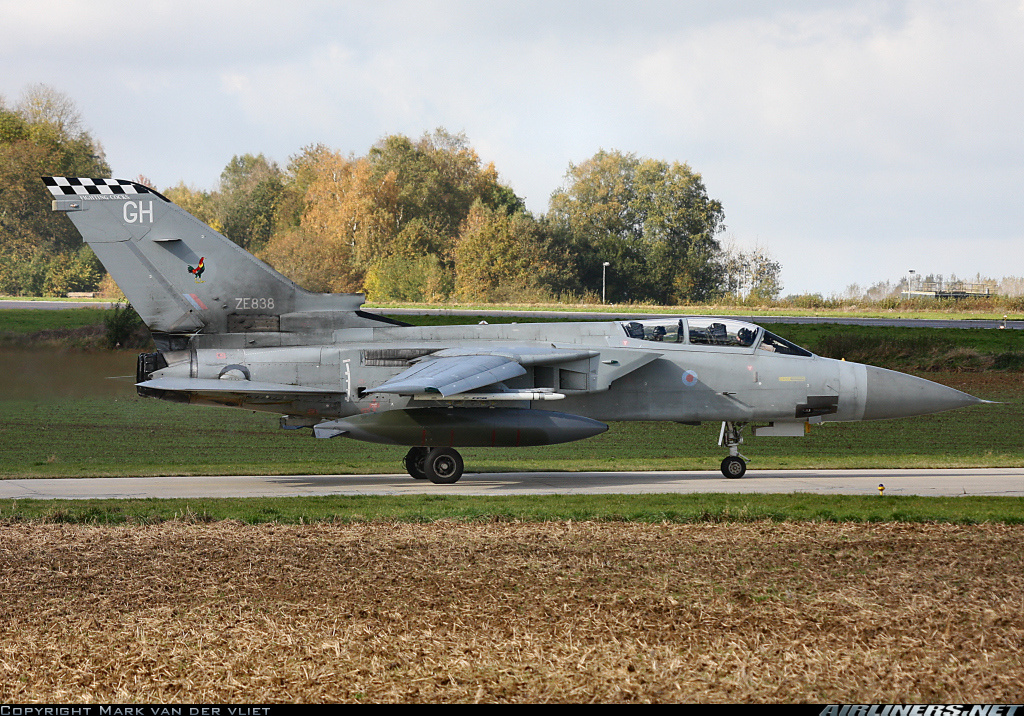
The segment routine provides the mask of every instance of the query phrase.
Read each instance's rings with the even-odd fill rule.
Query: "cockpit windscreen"
[[[634,339],[658,342],[736,348],[752,350],[755,345],[757,350],[787,355],[810,357],[810,352],[754,324],[735,320],[711,317],[689,317],[685,319],[654,319],[624,322],[622,326],[627,336]]]
[[[768,331],[764,331],[762,340],[758,350],[762,350],[787,355],[810,357],[812,354],[808,351]]]

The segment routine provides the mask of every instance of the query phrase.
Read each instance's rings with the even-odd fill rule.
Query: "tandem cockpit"
[[[754,324],[736,320],[711,317],[688,317],[684,318],[666,318],[624,321],[621,325],[627,336],[634,339],[661,343],[720,347],[755,350],[786,355],[812,357],[810,352]]]

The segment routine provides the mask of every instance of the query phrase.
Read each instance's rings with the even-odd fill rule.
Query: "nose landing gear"
[[[747,458],[739,453],[738,446],[743,443],[742,432],[747,423],[723,422],[718,445],[727,447],[731,454],[721,462],[721,471],[726,478],[735,479],[741,478],[745,474]]]

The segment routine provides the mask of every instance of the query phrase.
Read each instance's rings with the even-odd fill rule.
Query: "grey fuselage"
[[[164,354],[169,366],[151,373],[153,378],[184,378],[300,385],[323,393],[293,396],[194,396],[191,402],[222,405],[288,414],[310,426],[324,419],[407,408],[467,405],[465,395],[450,399],[377,393],[372,390],[408,368],[411,360],[447,349],[500,353],[507,347],[511,354],[528,344],[584,354],[576,359],[526,365],[526,373],[501,384],[507,391],[548,391],[545,401],[477,401],[475,405],[547,409],[607,421],[660,420],[688,423],[706,421],[851,421],[901,417],[977,403],[971,396],[908,375],[811,354],[793,355],[767,349],[766,332],[754,325],[729,320],[730,325],[745,327],[757,336],[749,345],[706,345],[629,337],[622,322],[349,328],[331,332],[322,343],[309,344],[309,336],[284,333],[195,335],[188,350]]]

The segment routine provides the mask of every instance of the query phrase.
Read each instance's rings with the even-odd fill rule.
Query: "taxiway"
[[[414,480],[404,474],[366,475],[218,476],[190,476],[0,480],[0,499],[115,499],[286,496],[435,494],[481,496],[565,494],[741,493],[955,496],[1024,496],[1024,468],[990,468],[933,470],[750,470],[742,480],[725,479],[719,471],[669,472],[545,472],[466,473],[460,482],[449,486]]]

